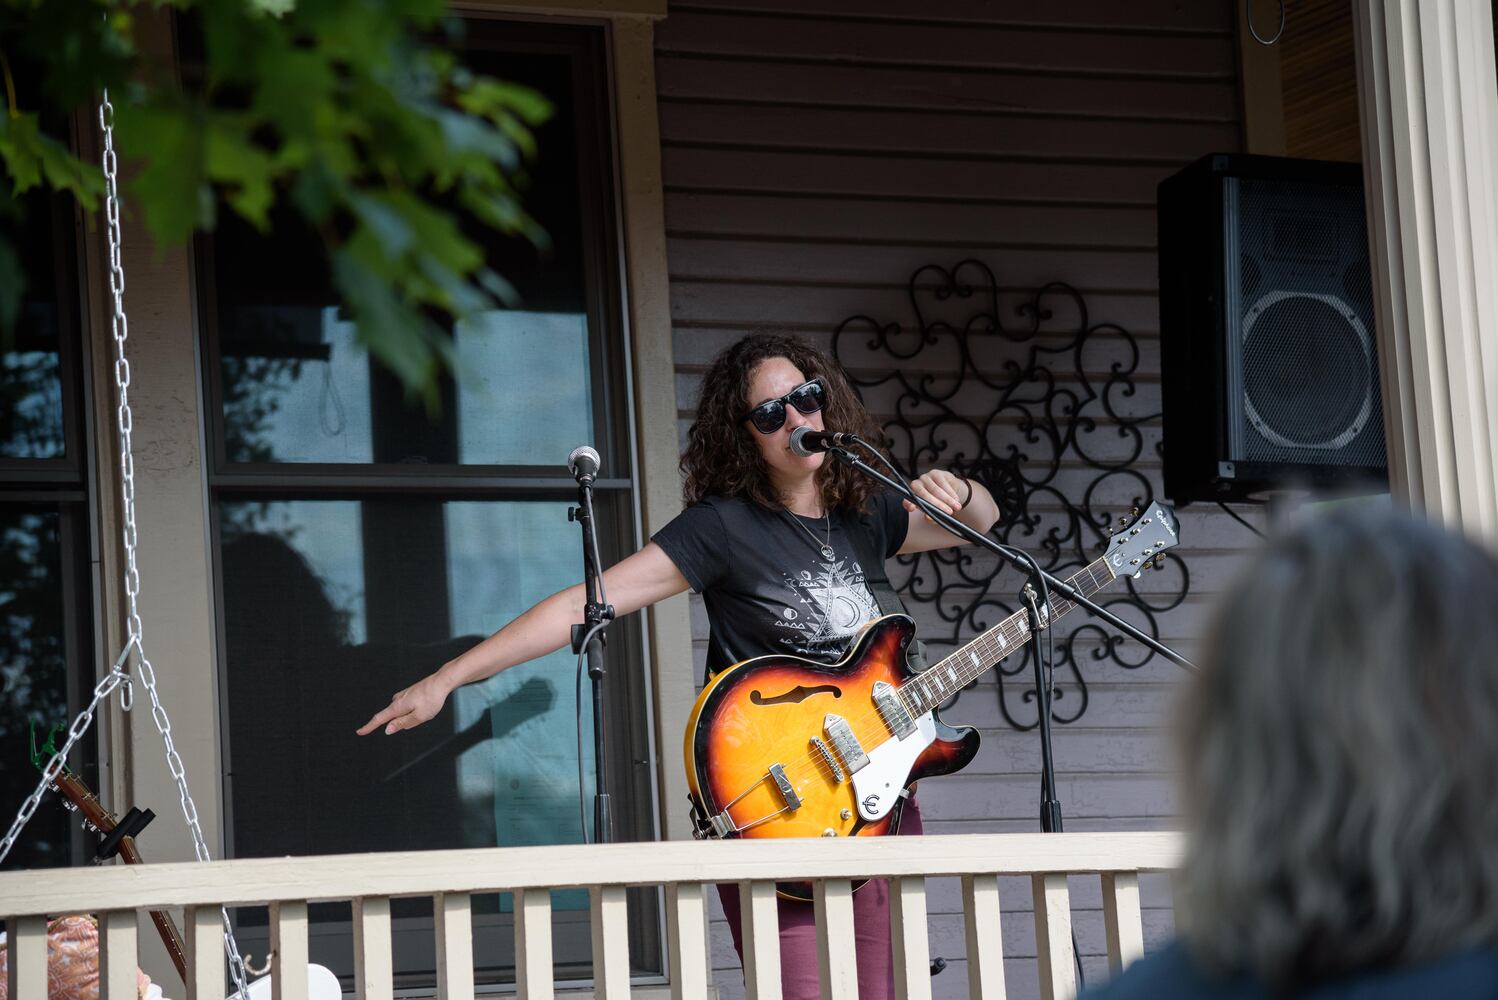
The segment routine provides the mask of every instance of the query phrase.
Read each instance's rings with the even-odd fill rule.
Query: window
[[[555,104],[556,114],[540,131],[525,204],[552,238],[548,253],[479,230],[492,266],[514,284],[523,303],[450,331],[464,373],[442,385],[440,413],[431,416],[358,348],[314,243],[281,218],[267,237],[229,219],[198,250],[215,541],[229,852],[236,857],[574,842],[581,839],[576,726],[584,725],[585,808],[592,817],[591,700],[574,700],[574,657],[565,650],[458,691],[438,718],[407,734],[358,738],[353,731],[396,692],[495,630],[537,600],[581,579],[581,534],[567,513],[577,494],[564,460],[577,444],[593,443],[604,459],[595,502],[606,563],[637,545],[602,28],[469,20],[464,55],[476,70],[537,88]],[[643,646],[636,622],[620,621],[611,631],[607,730],[613,743],[611,785],[621,839],[655,838]],[[393,909],[397,983],[418,989],[434,980],[431,908],[426,900],[396,900]],[[510,899],[474,900],[475,957],[479,981],[492,987],[514,980]],[[591,958],[585,895],[556,895],[555,950],[560,976],[589,979]],[[312,956],[353,982],[349,907],[313,906]],[[662,976],[657,898],[642,892],[631,899],[633,964],[641,977]],[[266,953],[264,917],[241,913],[241,949]]]
[[[20,253],[27,284],[13,340],[0,351],[0,763],[0,800],[6,807],[6,828],[41,776],[30,764],[33,746],[42,747],[54,726],[62,725],[57,744],[66,740],[66,728],[93,695],[91,547],[88,517],[87,428],[82,399],[83,344],[74,215],[72,200],[33,190],[21,198],[22,218],[0,220]],[[85,863],[96,846],[51,793],[44,798],[4,863],[6,869],[50,867]],[[97,731],[91,728],[69,758],[68,766],[98,792]]]

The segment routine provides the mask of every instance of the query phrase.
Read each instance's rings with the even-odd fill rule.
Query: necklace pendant
[[[822,556],[826,559],[830,560],[834,558],[835,552],[830,545],[823,545],[820,549]]]

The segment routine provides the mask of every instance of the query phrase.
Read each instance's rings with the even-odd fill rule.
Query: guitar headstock
[[[52,784],[53,789],[61,796],[70,808],[78,810],[91,826],[101,833],[106,834],[112,832],[117,822],[116,818],[104,807],[89,787],[78,775],[65,769],[59,771]]]
[[[1115,577],[1127,575],[1137,578],[1148,563],[1160,553],[1178,543],[1179,523],[1172,510],[1160,502],[1155,500],[1145,512],[1137,517],[1131,525],[1123,527],[1108,543],[1104,558]]]

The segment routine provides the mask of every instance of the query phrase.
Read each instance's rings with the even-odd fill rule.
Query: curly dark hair
[[[840,365],[800,338],[785,334],[769,333],[748,335],[718,354],[703,379],[699,404],[680,463],[684,476],[683,499],[688,506],[710,496],[745,497],[774,510],[785,503],[772,483],[743,415],[750,405],[747,395],[752,374],[759,364],[773,358],[785,358],[809,378],[821,375],[827,384],[827,401],[822,413],[827,427],[856,434],[876,447],[884,446],[883,434],[849,382]],[[864,512],[878,485],[837,461],[824,461],[815,478],[822,498],[829,510]]]

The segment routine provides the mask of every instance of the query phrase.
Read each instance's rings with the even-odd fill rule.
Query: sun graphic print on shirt
[[[778,641],[799,655],[839,658],[863,626],[878,616],[878,606],[865,581],[865,574],[857,561],[838,559],[818,562],[816,571],[803,570],[796,574],[786,574],[784,579],[792,595],[791,602],[783,611],[776,627],[783,631]]]

